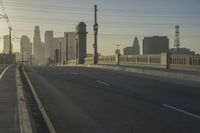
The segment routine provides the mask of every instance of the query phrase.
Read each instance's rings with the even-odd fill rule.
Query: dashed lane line
[[[110,84],[104,82],[99,80],[96,80],[96,82],[104,85],[109,86]]]
[[[200,116],[189,112],[185,111],[181,109],[179,109],[175,107],[165,104],[161,104],[166,107],[177,111],[188,115],[196,118],[200,119]]]

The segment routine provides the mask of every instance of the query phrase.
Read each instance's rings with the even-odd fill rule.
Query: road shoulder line
[[[183,110],[181,109],[179,109],[175,107],[165,104],[161,104],[166,107],[177,111],[188,115],[196,118],[200,119],[200,116],[197,115]]]

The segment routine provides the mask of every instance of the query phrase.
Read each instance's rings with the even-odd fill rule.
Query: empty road
[[[34,67],[28,74],[32,83],[52,122],[55,128],[58,133],[200,133],[200,88],[196,88],[152,79],[134,74],[128,73],[117,73],[116,71],[112,71],[100,69],[75,67]]]

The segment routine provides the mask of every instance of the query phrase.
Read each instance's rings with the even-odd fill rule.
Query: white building
[[[9,35],[5,35],[3,38],[3,45],[4,43],[3,47],[3,51],[2,52],[6,54],[8,54],[10,51],[10,36]],[[13,51],[13,47],[11,43],[11,53]]]

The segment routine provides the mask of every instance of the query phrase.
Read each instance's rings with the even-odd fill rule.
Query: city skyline
[[[146,0],[141,1],[137,0],[133,1],[127,0],[124,2],[116,1],[113,5],[113,0],[107,1],[89,1],[83,2],[79,0],[73,1],[69,0],[56,2],[52,0],[48,0],[48,3],[35,0],[32,4],[24,0],[16,2],[13,0],[9,0],[5,1],[3,0],[6,12],[8,15],[11,24],[14,30],[13,34],[19,38],[23,35],[27,35],[33,43],[33,33],[35,25],[39,25],[41,32],[41,39],[44,43],[44,34],[46,30],[54,30],[54,37],[63,36],[64,32],[73,32],[77,23],[83,21],[87,24],[88,38],[87,49],[88,53],[93,53],[93,39],[94,9],[94,4],[97,4],[98,10],[98,22],[99,26],[98,47],[98,52],[105,55],[113,55],[116,48],[116,44],[120,44],[121,53],[123,48],[132,44],[132,40],[136,37],[138,38],[140,46],[142,47],[142,41],[145,36],[168,36],[170,41],[170,48],[174,46],[175,28],[174,30],[175,25],[180,25],[180,29],[181,47],[185,47],[197,52],[200,53],[199,40],[200,42],[200,32],[199,30],[200,26],[199,21],[200,9],[197,7],[200,3],[196,0],[192,0],[189,2],[185,0],[163,1],[154,0],[150,2]],[[2,32],[0,36],[8,34],[7,26],[5,22],[1,22],[0,28]],[[14,51],[19,51],[19,39],[12,40],[14,47]],[[0,51],[2,51],[3,43],[2,38],[0,41]],[[64,2],[64,4],[59,4]]]

